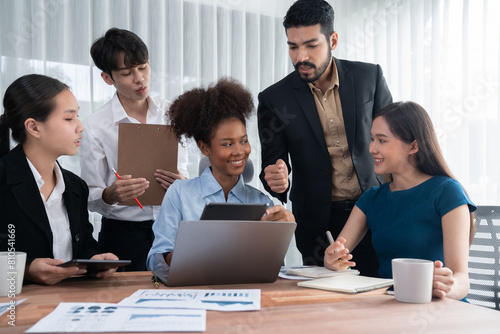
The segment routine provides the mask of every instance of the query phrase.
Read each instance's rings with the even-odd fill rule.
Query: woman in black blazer
[[[33,74],[24,76],[14,81],[6,90],[3,102],[4,112],[0,117],[0,210],[2,217],[0,225],[0,250],[4,251],[13,249],[28,253],[24,280],[45,284],[54,284],[75,274],[83,274],[87,271],[76,266],[60,267],[58,265],[73,258],[86,258],[114,260],[118,259],[113,253],[98,254],[97,242],[92,236],[92,226],[89,222],[87,207],[88,188],[84,181],[72,173],[61,168],[55,159],[62,155],[74,155],[78,152],[82,132],[84,128],[78,117],[78,103],[66,84],[46,76]],[[9,128],[19,145],[10,151]],[[95,274],[98,278],[112,275],[114,269]],[[15,233],[7,232],[15,229]]]

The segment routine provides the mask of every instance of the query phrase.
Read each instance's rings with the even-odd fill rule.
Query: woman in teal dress
[[[450,172],[443,158],[431,120],[425,110],[414,102],[398,102],[385,107],[376,114],[372,125],[370,151],[374,159],[375,172],[380,175],[385,175],[387,183],[366,191],[358,201],[339,237],[325,252],[325,267],[334,270],[341,270],[355,265],[349,250],[353,250],[369,228],[372,232],[372,241],[380,264],[379,277],[392,278],[391,262],[392,258],[417,258],[435,261],[433,288],[433,297],[444,298],[463,299],[469,291],[468,264],[469,245],[473,237],[473,212],[476,208],[463,189]]]

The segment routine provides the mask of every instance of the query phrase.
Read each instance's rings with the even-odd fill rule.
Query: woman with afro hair
[[[274,206],[272,200],[260,191],[244,183],[242,175],[251,150],[246,129],[246,120],[254,110],[254,106],[251,94],[247,89],[233,79],[224,78],[208,88],[197,88],[184,93],[173,102],[168,112],[174,132],[179,139],[183,136],[194,139],[203,155],[209,158],[210,164],[200,176],[189,180],[179,180],[172,184],[165,195],[159,214],[153,226],[155,236],[153,245],[148,255],[147,264],[149,270],[165,268],[165,264],[170,265],[179,223],[184,220],[199,220],[206,203],[226,202],[231,203],[268,203],[269,207],[262,221],[295,221],[293,214],[280,205]]]

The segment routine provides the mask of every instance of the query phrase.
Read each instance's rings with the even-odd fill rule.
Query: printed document
[[[115,304],[105,303],[60,303],[57,308],[25,332],[28,333],[59,333],[63,332],[67,333],[86,332],[155,332],[178,331],[206,331],[206,311],[198,309],[164,309],[142,308],[125,308],[119,307]]]
[[[261,304],[260,302],[261,290],[259,289],[216,290],[218,289],[203,290],[193,289],[156,289],[154,290],[139,290],[134,293],[117,304],[118,306],[137,307],[172,308],[194,308],[219,311],[243,311],[260,310]]]

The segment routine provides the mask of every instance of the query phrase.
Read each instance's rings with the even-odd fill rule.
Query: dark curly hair
[[[246,120],[254,109],[254,105],[251,93],[241,84],[237,81],[231,78],[222,78],[217,83],[206,88],[196,88],[184,93],[175,100],[171,105],[168,111],[174,132],[179,139],[184,135],[187,137],[193,137],[197,143],[200,141],[209,145],[215,131],[220,122],[226,119],[235,118],[241,120],[246,126]]]

